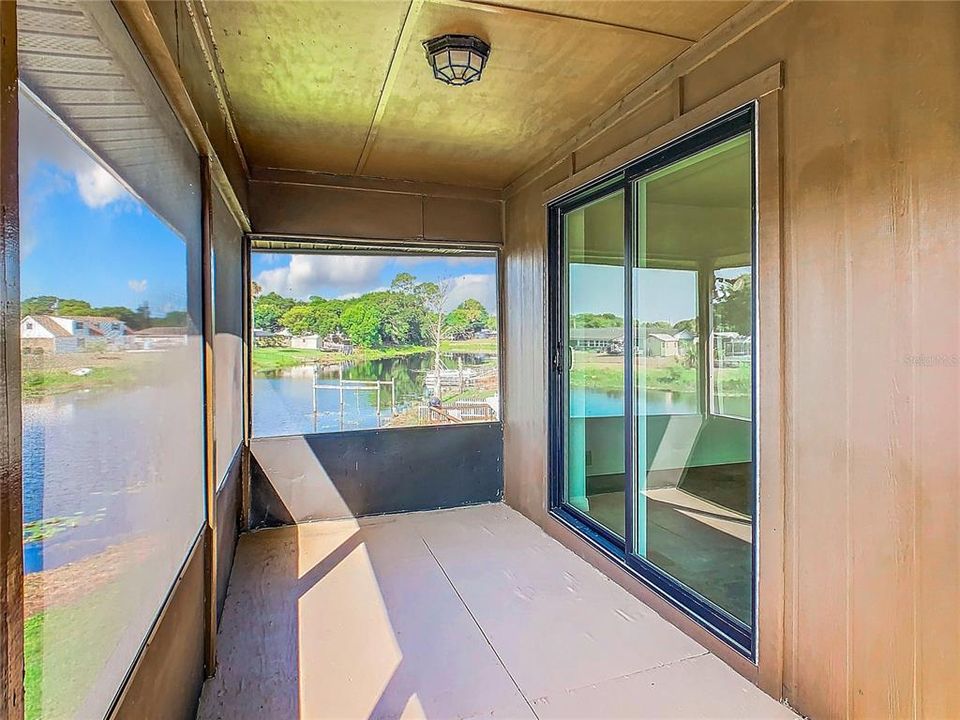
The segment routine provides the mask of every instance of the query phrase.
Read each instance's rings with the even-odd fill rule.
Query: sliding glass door
[[[569,198],[553,208],[554,251],[551,284],[554,319],[554,512],[747,655],[753,649],[756,485],[754,389],[754,219],[752,110],[748,108],[637,162],[599,187]]]
[[[619,538],[624,537],[625,472],[623,442],[625,429],[623,384],[624,372],[624,191],[618,190],[582,204],[564,216],[565,281],[563,341],[566,383],[564,409],[565,424],[564,447],[565,469],[563,499],[566,505]]]

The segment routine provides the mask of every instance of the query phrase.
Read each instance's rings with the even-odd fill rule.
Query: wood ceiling
[[[741,0],[672,2],[633,0],[326,0],[315,2],[246,2],[207,0],[205,6],[233,120],[248,163],[255,168],[281,168],[503,188],[574,132],[745,5]],[[464,87],[449,87],[433,79],[420,42],[448,32],[475,34],[492,44],[491,58],[480,82]]]

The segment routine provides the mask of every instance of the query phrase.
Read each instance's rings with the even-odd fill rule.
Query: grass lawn
[[[498,353],[498,344],[496,338],[489,338],[485,339],[477,338],[468,340],[450,340],[441,342],[441,352],[463,352],[486,353]]]
[[[24,369],[22,375],[22,399],[35,400],[49,395],[84,389],[89,389],[120,384],[135,378],[136,372],[132,366],[123,365],[112,367],[108,366],[91,368],[91,372],[84,376],[77,376],[62,368],[52,369]]]
[[[24,626],[25,692],[25,720],[75,717],[80,706],[113,650],[121,626],[115,615],[115,608],[121,599],[121,589],[116,582],[95,589],[76,603],[47,609],[26,619]]]
[[[571,386],[600,390],[614,391],[623,389],[624,371],[621,364],[597,363],[574,366],[570,376]],[[689,393],[697,391],[697,369],[676,364],[665,367],[648,368],[645,372],[647,389],[672,392]],[[716,370],[716,379],[725,396],[749,395],[751,383],[750,369],[747,365],[736,368],[724,368]]]
[[[386,348],[356,348],[351,356],[336,352],[294,348],[254,348],[252,352],[252,369],[256,372],[277,370],[317,362],[333,364],[346,361],[386,359],[430,352],[429,348],[417,346]]]
[[[387,359],[432,352],[432,348],[421,346],[404,346],[400,347],[366,348],[357,347],[351,355],[336,352],[306,349],[279,347],[267,348],[255,347],[252,353],[252,369],[256,372],[277,370],[317,362],[332,364],[347,361]],[[497,353],[496,339],[485,340],[444,341],[441,346],[441,351],[445,353],[456,352]]]

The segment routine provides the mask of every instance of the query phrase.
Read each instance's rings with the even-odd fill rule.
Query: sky
[[[666,321],[672,323],[696,317],[696,275],[694,271],[656,269],[636,269],[635,296],[635,318],[642,322]],[[622,266],[574,263],[570,267],[570,306],[572,314],[586,313],[611,313],[623,317],[623,302],[624,270]]]
[[[27,95],[20,92],[21,297],[48,295],[86,300],[94,306],[120,305],[135,309],[146,300],[154,316],[185,309],[187,263],[185,242],[79,144],[70,134]]]
[[[276,292],[283,296],[301,299],[318,296],[328,299],[357,297],[367,292],[389,288],[392,280],[400,272],[411,273],[419,282],[449,280],[452,288],[445,307],[449,311],[466,299],[473,298],[482,303],[490,313],[496,314],[496,260],[493,256],[473,257],[408,256],[287,254],[255,252],[252,261],[252,275],[265,292]]]

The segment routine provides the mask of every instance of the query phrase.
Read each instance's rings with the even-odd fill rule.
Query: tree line
[[[716,331],[731,331],[746,336],[752,334],[753,322],[752,314],[753,302],[751,274],[746,272],[735,278],[715,278],[711,302],[713,309],[713,324]],[[612,313],[595,313],[583,312],[573,316],[571,326],[579,328],[594,328],[623,327],[623,317]],[[699,331],[696,317],[672,323],[665,321],[651,321],[643,324],[647,331],[673,333],[687,331],[696,336]]]
[[[184,327],[188,325],[187,311],[172,311],[160,316],[153,316],[148,303],[144,302],[135,310],[122,306],[92,306],[88,301],[70,298],[62,298],[55,296],[34,296],[21,301],[21,318],[30,315],[52,315],[66,317],[88,316],[93,317],[112,317],[123,322],[132,330],[139,330],[152,327]]]
[[[256,328],[276,332],[284,328],[294,335],[315,334],[323,337],[342,333],[353,344],[364,347],[434,345],[439,335],[446,339],[466,339],[481,330],[496,328],[496,320],[478,300],[470,298],[464,301],[451,311],[445,312],[444,308],[450,288],[448,283],[419,282],[412,274],[404,272],[396,275],[388,290],[373,291],[351,299],[330,299],[314,296],[305,301],[285,297],[275,292],[265,293],[255,282],[253,288],[253,321]]]

